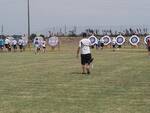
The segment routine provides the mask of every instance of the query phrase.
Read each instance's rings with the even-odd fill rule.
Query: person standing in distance
[[[12,42],[12,46],[15,53],[17,50],[17,43],[16,39],[13,39]]]
[[[79,52],[81,56],[82,73],[83,74],[87,74],[85,73],[90,74],[90,64],[93,60],[93,58],[91,56],[90,45],[91,47],[91,41],[89,39],[85,38],[81,39],[83,40],[80,40],[78,49],[77,50],[77,59],[79,56]]]
[[[20,51],[21,53],[23,50],[23,45],[24,41],[21,37],[18,41],[18,43]]]
[[[40,51],[41,43],[38,38],[35,38],[34,42],[35,50],[35,54],[39,53]]]
[[[103,50],[104,46],[104,42],[105,42],[103,38],[101,38],[100,41],[101,45],[99,46],[101,46],[101,50]]]
[[[43,53],[47,52],[46,51],[46,39],[44,38],[42,42],[40,43],[42,43]]]
[[[111,43],[112,44],[113,52],[115,52],[116,44],[116,38],[114,36]]]
[[[149,39],[148,37],[147,42],[148,54],[150,57],[150,37]]]
[[[11,44],[10,46],[11,42],[10,39],[7,37],[5,40],[5,47],[9,53],[10,51],[11,53]]]
[[[2,37],[0,37],[0,52],[3,52],[4,45],[4,41]]]

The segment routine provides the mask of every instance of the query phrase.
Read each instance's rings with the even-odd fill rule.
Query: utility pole
[[[1,35],[3,35],[3,31],[4,31],[3,27],[3,23],[2,25],[1,28]]]
[[[27,0],[27,5],[28,9],[27,7],[28,11],[28,40],[30,37],[30,4],[29,0]]]
[[[28,14],[28,46],[31,52],[30,39],[30,2],[31,1],[27,0],[27,6],[28,12],[27,10]]]
[[[2,23],[1,29],[1,33],[0,38],[3,38],[3,25]]]
[[[65,36],[67,35],[67,29],[66,24],[64,28]]]

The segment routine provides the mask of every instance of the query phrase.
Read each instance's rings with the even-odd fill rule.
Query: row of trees
[[[73,30],[70,30],[66,33],[67,32],[63,33],[61,29],[61,32],[56,32],[54,33],[53,31],[49,31],[49,32],[52,36],[54,34],[58,36],[69,36],[67,37],[72,36],[88,36],[92,33],[96,34],[94,35],[102,36],[107,35],[112,36],[116,36],[120,34],[124,35],[125,36],[131,36],[137,34],[135,35],[142,36],[146,36],[148,33],[148,28],[133,28],[135,29],[131,28],[127,28],[120,31],[115,30],[111,29],[103,29],[101,30],[97,29],[93,29],[89,28],[84,30],[83,32],[79,33],[77,33],[77,28],[75,27],[74,26]]]
[[[68,31],[67,33],[66,29],[63,33],[61,29],[59,32],[48,31],[49,36],[45,36],[42,34],[37,36],[42,36],[44,38],[46,38],[54,35],[60,37],[80,37],[78,36],[82,37],[86,37],[91,35],[91,33],[95,34],[97,36],[101,36],[108,35],[112,37],[116,37],[117,35],[122,34],[124,36],[131,36],[137,34],[135,35],[141,36],[145,36],[149,34],[148,32],[148,28],[127,28],[120,31],[115,30],[111,29],[101,29],[103,30],[96,29],[92,29],[90,28],[86,29],[82,32],[78,33],[77,31],[77,27],[73,27],[73,29]],[[32,35],[31,33],[30,40],[33,40],[37,35],[34,32]],[[21,35],[12,35],[12,37],[17,38],[21,37]],[[0,36],[1,38],[5,38],[7,36],[1,35]]]

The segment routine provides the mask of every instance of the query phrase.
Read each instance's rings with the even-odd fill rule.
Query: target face
[[[89,39],[91,41],[91,45],[93,45],[97,44],[97,38],[94,36],[90,36]]]
[[[104,45],[107,45],[111,43],[111,38],[109,36],[105,36],[101,38],[103,39],[101,40],[104,40]]]
[[[138,44],[140,40],[138,36],[134,35],[129,39],[129,42],[133,45],[137,45]]]
[[[55,37],[50,37],[48,42],[50,46],[57,46],[59,41],[58,38],[58,37],[53,36]]]
[[[120,35],[116,37],[116,43],[119,45],[123,45],[125,41],[125,38],[121,35]]]
[[[150,35],[149,35],[145,37],[144,40],[145,44],[147,44],[147,40],[150,39]]]

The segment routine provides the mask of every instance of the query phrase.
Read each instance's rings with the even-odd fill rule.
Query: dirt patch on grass
[[[61,44],[73,45],[71,44],[75,45],[78,45],[79,41],[83,38],[81,37],[62,37],[60,38]]]

